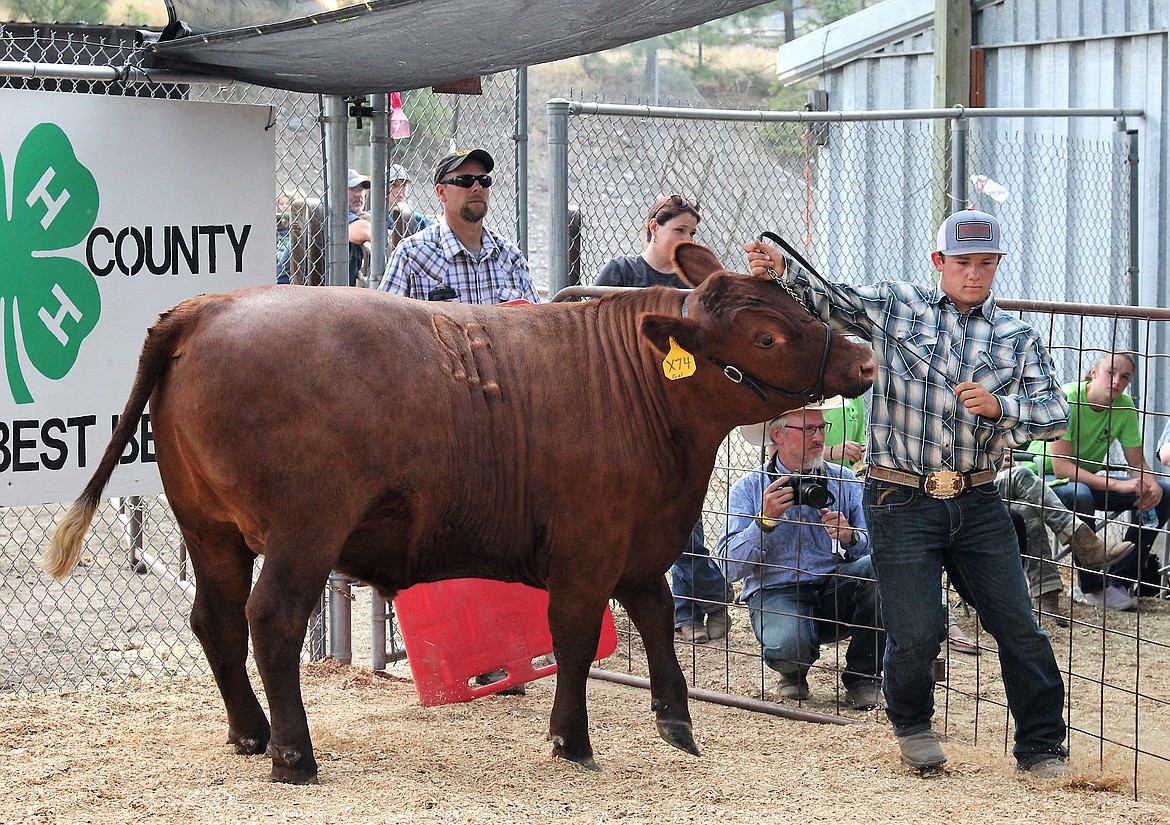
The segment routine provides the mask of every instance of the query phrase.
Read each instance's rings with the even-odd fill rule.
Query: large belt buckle
[[[952,470],[943,470],[930,473],[926,477],[923,490],[928,496],[938,499],[948,499],[956,497],[964,490],[964,478],[962,474]]]

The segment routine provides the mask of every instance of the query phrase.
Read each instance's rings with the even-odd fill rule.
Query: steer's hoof
[[[694,741],[692,727],[689,723],[666,721],[657,721],[657,728],[660,736],[668,743],[696,757],[701,755]]]
[[[229,730],[228,743],[234,745],[237,754],[244,755],[258,755],[266,752],[269,741],[269,734],[266,730],[261,734],[241,735]]]
[[[549,735],[551,736],[547,737],[554,743],[553,752],[553,757],[575,762],[585,769],[597,772],[601,770],[590,751],[583,752],[575,755],[566,749],[563,737]]]
[[[267,754],[273,758],[271,781],[289,784],[297,784],[301,785],[318,784],[317,771],[317,764],[311,755],[306,759],[302,753],[294,747],[276,748],[270,746]]]

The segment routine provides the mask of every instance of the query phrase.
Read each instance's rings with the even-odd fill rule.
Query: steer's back
[[[421,580],[478,574],[543,583],[550,561],[540,554],[558,525],[569,531],[582,521],[595,527],[601,516],[581,518],[603,498],[618,508],[632,508],[640,486],[636,470],[652,464],[604,398],[625,380],[612,364],[612,343],[599,345],[589,309],[572,305],[496,308],[428,304],[360,290],[265,287],[216,297],[184,340],[166,378],[151,401],[156,450],[167,493],[181,521],[237,525],[253,553],[292,552],[291,547],[327,546],[332,566],[391,590]],[[630,335],[633,327],[607,331],[607,338]]]

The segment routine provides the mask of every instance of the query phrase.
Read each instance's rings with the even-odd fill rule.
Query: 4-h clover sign
[[[13,167],[11,213],[0,221],[0,297],[3,301],[3,341],[5,374],[9,391],[16,404],[33,403],[19,353],[24,352],[28,366],[51,380],[65,376],[76,362],[82,342],[96,326],[101,310],[101,297],[93,275],[79,261],[53,253],[78,245],[94,226],[99,204],[99,192],[93,175],[77,159],[67,135],[55,124],[41,123],[31,130],[21,144]],[[0,204],[7,203],[5,166],[9,159],[0,156]]]
[[[0,508],[72,501],[93,473],[132,386],[144,337],[158,315],[191,296],[275,282],[276,234],[274,207],[275,136],[268,107],[0,88],[0,361]],[[142,415],[106,491],[109,496],[150,495],[161,490],[153,444],[153,424],[148,410]]]

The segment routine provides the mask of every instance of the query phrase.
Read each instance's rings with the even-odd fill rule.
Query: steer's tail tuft
[[[84,539],[96,511],[96,504],[83,498],[75,503],[57,529],[52,539],[50,548],[41,561],[41,566],[49,575],[59,580],[70,574],[77,564],[82,550]]]

